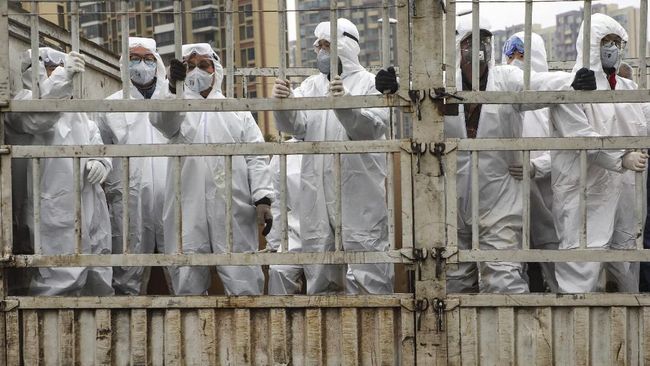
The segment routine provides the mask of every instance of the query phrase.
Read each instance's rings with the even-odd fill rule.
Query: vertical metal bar
[[[526,150],[522,152],[523,158],[522,157],[523,174],[523,179],[521,187],[522,191],[522,201],[523,205],[522,216],[522,248],[526,250],[530,249],[530,187],[531,183],[530,170],[530,150]]]
[[[640,0],[640,20],[639,47],[639,79],[637,80],[639,87],[639,89],[643,89],[647,88],[647,63],[646,59],[647,49],[647,36],[648,14],[648,0]]]
[[[412,43],[411,20],[410,13],[412,8],[409,2],[405,2],[405,6],[398,6],[396,10],[398,19],[396,37],[397,41],[396,44],[397,51],[395,56],[396,58],[396,63],[400,66],[399,73],[401,82],[400,85],[400,94],[407,95],[408,91],[411,87],[412,63],[413,56],[411,52]],[[404,137],[403,129],[405,124],[403,123],[399,126],[402,128],[400,136]]]
[[[590,44],[591,22],[591,0],[584,0],[583,31],[583,46],[582,44],[583,67],[588,68],[590,67]]]
[[[80,158],[73,158],[73,180],[75,207],[74,227],[75,235],[75,254],[79,254],[82,253],[82,217],[81,194],[81,182],[82,176],[80,164]]]
[[[176,155],[173,159],[174,188],[174,199],[175,223],[174,221],[176,236],[176,253],[183,253],[183,241],[182,208],[182,183],[181,174],[182,170],[181,157]]]
[[[225,198],[226,231],[227,249],[227,253],[231,253],[233,250],[232,212],[232,155],[228,155],[224,157],[225,159],[225,189],[226,187]]]
[[[447,1],[447,10],[445,18],[445,61],[446,65],[445,67],[446,89],[452,93],[456,91],[456,59],[457,55],[456,42],[456,5],[455,1]]]
[[[229,98],[234,98],[234,41],[233,18],[233,0],[226,0],[226,73],[226,96]]]
[[[129,196],[130,192],[129,188],[130,184],[129,177],[130,179],[130,161],[128,157],[121,158],[122,176],[122,207],[123,205],[122,214],[122,253],[127,254],[129,251],[129,239],[130,235],[129,230]]]
[[[71,1],[71,15],[70,19],[71,39],[71,51],[80,52],[79,31],[79,4],[77,0]],[[83,92],[82,89],[82,77],[83,73],[75,73],[73,77],[73,97],[76,99],[82,99]]]
[[[336,209],[335,236],[335,250],[339,251],[343,249],[342,240],[342,206],[341,202],[342,198],[341,187],[341,154],[334,154],[334,163],[335,185],[335,193],[336,201],[335,205]]]
[[[581,225],[580,226],[580,234],[579,245],[580,249],[587,249],[587,180],[587,154],[586,150],[580,150],[580,194],[579,205]]]
[[[389,232],[389,240],[391,249],[396,249],[395,226],[396,226],[395,219],[395,200],[394,187],[395,181],[394,177],[395,173],[394,163],[395,155],[392,153],[388,153],[387,156],[388,161],[387,164],[387,171],[388,175],[387,180],[387,200],[388,210]]]
[[[40,168],[40,159],[35,157],[32,161],[32,186],[33,208],[33,215],[34,213],[33,222],[34,246],[34,254],[42,254],[41,233],[40,227],[41,215],[41,201]]]
[[[338,1],[336,0],[330,0],[330,58],[330,67],[331,79],[334,80],[334,75],[338,75],[338,11],[337,13]]]
[[[10,153],[4,155],[0,155],[0,172],[1,194],[2,226],[2,234],[0,238],[3,248],[3,257],[6,258],[12,254],[13,233],[12,231],[13,227],[12,222],[13,218],[12,209],[12,180],[11,169],[12,161]],[[4,281],[0,280],[0,286],[3,286]],[[6,10],[6,3],[4,7]]]
[[[644,249],[643,245],[644,221],[644,178],[645,172],[635,172],[635,201],[636,231],[636,243],[637,249]]]
[[[129,57],[129,30],[128,7],[128,2],[123,0],[122,0],[120,4],[121,11],[120,15],[121,29],[121,43],[122,56],[121,63],[121,75],[123,95],[123,99],[130,99],[130,78],[128,69]]]
[[[524,54],[524,89],[526,90],[530,89],[531,58],[531,52],[532,44],[531,46],[532,32],[532,18],[533,4],[532,0],[526,0],[525,9],[525,24],[524,45],[525,49]]]
[[[32,0],[31,5],[32,11],[30,19],[30,24],[31,60],[32,67],[31,71],[32,91],[32,99],[40,99],[39,71],[40,65],[39,58],[40,60],[39,43],[39,7],[38,2]]]
[[[478,162],[478,151],[471,151],[471,206],[472,228],[472,250],[479,250],[479,195],[478,172],[479,167]]]
[[[180,0],[174,0],[173,8],[174,14],[174,42],[175,58],[178,60],[182,60],[182,4]],[[176,81],[176,99],[182,99],[184,94],[184,83],[181,81]]]
[[[382,60],[382,64],[383,68],[388,68],[391,64],[390,53],[390,21],[389,14],[389,0],[382,0],[382,22],[381,27],[382,35],[381,40]]]
[[[479,52],[480,42],[480,27],[479,0],[472,0],[472,90],[477,91],[480,89],[480,82],[479,78],[480,68]]]
[[[280,158],[280,198],[281,220],[281,252],[288,252],[288,220],[287,197],[287,155],[281,153]],[[296,192],[292,193],[295,194]]]
[[[279,22],[278,33],[279,57],[279,61],[278,78],[282,80],[286,79],[287,43],[287,21],[286,4],[286,0],[278,0],[278,14]]]

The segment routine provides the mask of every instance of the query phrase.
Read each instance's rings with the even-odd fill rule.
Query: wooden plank
[[[78,329],[75,333],[75,345],[79,345],[75,347],[75,360],[82,365],[91,365],[95,363],[95,348],[97,328],[95,318],[95,312],[91,310],[78,310],[75,319],[75,329]]]
[[[461,331],[460,335],[461,339],[461,365],[475,365],[479,364],[478,330],[477,308],[461,308],[460,314],[461,324]]]
[[[572,308],[554,308],[552,317],[553,323],[553,338],[554,364],[565,365],[574,365],[574,360],[573,331],[572,312]]]
[[[306,361],[305,364],[310,365],[318,365],[322,363],[323,354],[322,351],[322,314],[320,309],[307,309],[305,316],[306,335],[305,344]]]
[[[536,328],[536,323],[534,317],[535,309],[529,308],[516,308],[515,313],[515,353],[516,357],[515,364],[520,365],[534,365],[535,347],[534,339]]]
[[[181,350],[182,346],[181,337],[181,315],[180,310],[174,309],[170,309],[165,312],[164,329],[164,353],[165,357],[164,359],[165,365],[182,365],[182,355]]]
[[[515,336],[514,309],[511,307],[498,308],[498,328],[499,350],[499,365],[515,365]]]
[[[401,326],[399,332],[399,340],[400,344],[399,351],[400,358],[403,365],[415,365],[415,321],[414,312],[413,312],[405,307],[400,308],[400,320]]]
[[[650,365],[650,337],[644,336],[649,334],[650,330],[650,307],[642,307],[642,322],[643,326],[642,327],[643,337],[641,337],[643,343],[643,347],[642,360],[644,365]]]
[[[59,332],[58,338],[59,348],[59,365],[70,365],[75,363],[74,354],[75,356],[74,348],[75,342],[74,311],[72,310],[58,310],[58,322]]]
[[[305,318],[305,310],[299,309],[291,309],[291,329],[290,336],[291,334],[290,350],[291,360],[294,365],[304,365],[306,361],[305,354],[306,325]]]
[[[235,309],[234,313],[235,335],[236,333],[235,348],[235,360],[237,365],[248,365],[252,364],[251,345],[251,323],[250,310],[246,309]]]
[[[446,325],[448,349],[448,365],[453,366],[461,366],[461,340],[460,331],[461,327],[460,320],[460,307],[456,307],[456,308],[447,312],[446,321]]]
[[[359,362],[358,327],[358,316],[357,309],[353,308],[343,308],[341,311],[341,325],[342,333],[341,331],[342,351],[342,363],[346,365],[357,365]]]
[[[131,315],[129,310],[114,310],[111,315],[111,328],[112,332],[111,337],[111,351],[113,360],[112,360],[115,365],[126,365],[130,363],[131,343],[130,339],[131,337],[130,315]]]
[[[22,346],[23,352],[23,357],[25,365],[39,365],[41,360],[40,356],[39,333],[39,319],[38,312],[34,310],[27,310],[22,313],[23,321],[23,342]]]
[[[627,327],[627,308],[623,307],[612,307],[610,311],[611,313],[611,365],[626,365],[627,357],[627,347],[626,343]]]
[[[377,342],[377,325],[376,312],[372,309],[359,309],[360,317],[359,333],[360,359],[360,365],[374,365],[378,364],[377,353],[378,349]]]
[[[149,330],[150,334],[148,348],[149,359],[152,365],[164,365],[165,351],[164,345],[165,333],[165,312],[161,310],[155,310],[150,312],[150,317],[149,321],[150,325]]]
[[[6,335],[8,334],[6,326],[6,317],[4,314],[0,314],[0,345],[2,345],[0,348],[0,362],[6,365],[8,363],[8,359],[7,354],[8,344]],[[0,274],[0,281],[3,281],[2,274]],[[0,221],[1,223],[1,216]],[[1,209],[0,212],[1,215]]]
[[[573,309],[573,333],[574,343],[575,365],[582,365],[586,366],[590,364],[590,310],[586,307],[577,307]]]
[[[60,344],[63,340],[61,334],[62,332],[60,328],[59,315],[57,310],[38,311],[41,319],[41,326],[39,330],[39,336],[42,349],[42,357],[44,365],[64,365],[73,363],[71,359],[64,363],[61,359],[61,351]]]
[[[251,325],[251,363],[255,365],[269,365],[271,362],[270,347],[271,343],[269,338],[270,328],[269,310],[265,309],[255,309],[250,311]]]
[[[96,347],[95,356],[95,365],[112,365],[112,338],[111,315],[111,311],[106,309],[100,309],[95,311],[96,331],[96,338],[95,343]]]
[[[394,309],[378,309],[378,343],[378,350],[380,358],[379,364],[389,366],[394,365],[398,363],[398,359],[396,358],[395,345],[394,318]]]
[[[234,310],[225,310],[221,309],[216,311],[216,323],[218,346],[218,362],[223,365],[231,365],[236,364],[236,353],[235,346],[237,334],[236,331]]]
[[[535,327],[535,365],[540,366],[548,366],[553,365],[553,344],[552,311],[551,307],[543,307],[534,309],[536,322]]]
[[[477,321],[478,325],[477,329],[478,333],[478,346],[480,358],[480,363],[484,363],[490,365],[498,365],[500,361],[500,355],[501,351],[499,345],[499,328],[498,323],[499,319],[498,308],[479,308],[477,312]]]
[[[18,308],[5,313],[6,339],[6,355],[7,365],[16,365],[17,366],[21,364],[20,345],[20,336],[19,313]]]
[[[181,347],[180,351],[182,356],[182,363],[185,365],[200,365],[202,356],[201,329],[200,321],[197,309],[186,309],[181,311]]]
[[[277,364],[289,364],[289,356],[287,346],[288,342],[287,333],[287,326],[288,322],[287,317],[287,313],[285,309],[273,308],[270,311],[270,321],[271,327],[270,331],[271,339],[271,347],[272,363]]]
[[[609,366],[611,363],[611,311],[610,307],[592,307],[590,310],[590,342],[591,354],[590,358],[593,366]]]
[[[643,341],[644,335],[640,332],[642,328],[640,325],[642,307],[631,307],[627,309],[627,332],[626,336],[627,342],[627,364],[636,366],[640,364],[642,358],[641,351],[641,344]]]
[[[213,365],[217,364],[217,347],[216,340],[215,317],[215,309],[199,309],[198,312],[201,323],[202,351],[201,349],[202,359],[202,363],[205,364]]]
[[[322,336],[323,343],[324,363],[330,365],[337,365],[342,364],[342,346],[341,341],[342,327],[339,309],[328,308],[323,310],[323,338]]]
[[[147,348],[148,342],[147,335],[147,314],[146,310],[140,309],[131,309],[130,324],[130,363],[133,365],[147,365]]]

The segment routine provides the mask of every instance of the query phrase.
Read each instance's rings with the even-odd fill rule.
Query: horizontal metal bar
[[[633,262],[650,261],[650,249],[639,250],[635,249],[621,250],[587,249],[571,249],[569,250],[477,250],[459,250],[457,256],[458,262],[486,262],[497,261],[530,262],[622,262],[629,261]],[[457,262],[453,255],[450,259],[451,263]]]
[[[563,294],[550,293],[546,294],[453,294],[449,295],[448,299],[455,302],[459,302],[460,307],[544,307],[553,306],[568,307],[583,306],[600,307],[623,306],[639,307],[640,306],[650,306],[650,294],[601,293],[577,294]]]
[[[175,308],[327,308],[350,307],[399,307],[411,303],[413,299],[413,294],[394,294],[390,295],[357,295],[353,296],[339,295],[315,296],[298,295],[286,296],[122,296],[100,297],[8,297],[5,301],[14,302],[19,309],[95,309],[110,308],[114,309],[127,308],[158,308],[162,309]]]
[[[548,64],[549,70],[553,71],[556,70],[566,70],[571,71],[575,65],[575,61],[549,61]],[[622,60],[624,62],[628,64],[634,68],[638,68],[640,65],[643,58],[627,58]],[[650,58],[646,58],[646,67],[650,67]]]
[[[248,143],[216,144],[190,144],[186,145],[176,144],[126,145],[101,145],[39,146],[17,145],[11,146],[11,152],[12,158],[28,158],[51,157],[61,158],[70,157],[139,157],[162,156],[198,156],[241,155],[304,154],[361,153],[410,151],[410,143],[405,140],[379,140],[375,141],[315,142],[305,142],[288,144],[284,143]]]
[[[575,137],[571,138],[527,138],[505,139],[469,139],[457,140],[457,150],[462,151],[482,150],[513,151],[540,150],[579,150],[583,149],[594,150],[602,149],[607,150],[634,149],[632,148],[644,149],[650,146],[650,137]]]
[[[80,255],[14,255],[9,261],[3,262],[3,266],[16,267],[76,267],[87,266],[92,267],[115,266],[169,266],[173,265],[184,266],[246,265],[305,264],[392,263],[412,263],[412,249],[401,249],[381,252],[354,252],[350,251],[302,253],[289,252],[285,253],[270,253],[266,252],[254,253],[225,253],[217,254],[213,253],[187,254],[128,254],[92,255],[88,254]]]
[[[186,100],[182,99],[166,100],[86,100],[58,99],[36,100],[12,100],[3,112],[48,112],[52,111],[65,112],[130,112],[163,111],[167,112],[180,111],[206,111],[210,112],[243,111],[299,110],[314,110],[393,107],[409,106],[410,102],[395,96],[369,95],[367,96],[349,96],[345,98],[326,97],[273,99],[245,99],[218,99]]]
[[[645,90],[620,90],[608,91],[604,90],[588,91],[534,91],[502,92],[468,91],[459,91],[453,94],[464,100],[453,98],[446,99],[448,104],[466,104],[470,103],[491,104],[563,104],[586,103],[647,103],[650,98],[650,90]]]
[[[280,67],[262,67],[258,68],[235,68],[234,73],[235,76],[250,76],[273,77],[279,76]],[[320,72],[317,68],[299,67],[287,67],[285,70],[285,77],[302,77],[316,75]],[[371,66],[364,68],[368,71],[375,74],[383,68],[380,66]],[[399,74],[399,67],[394,67],[398,76]]]

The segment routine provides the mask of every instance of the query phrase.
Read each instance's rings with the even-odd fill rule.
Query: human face
[[[460,42],[460,52],[461,56],[460,65],[462,73],[467,80],[472,80],[472,37],[470,33]],[[479,62],[479,69],[480,75],[484,75],[488,69],[488,64],[491,59],[491,35],[481,34],[479,52],[480,57]]]
[[[609,34],[601,39],[601,46],[608,46],[615,45],[621,50],[625,49],[627,42],[623,41],[621,37],[615,34]]]
[[[510,64],[515,60],[521,60],[523,63],[524,59],[524,54],[519,52],[516,52],[512,54],[514,55],[508,57],[507,59],[507,63]]]
[[[330,42],[326,40],[319,40],[318,44],[315,48],[315,52],[318,54],[318,53],[321,49],[327,52],[331,51],[330,50]]]
[[[54,70],[58,67],[64,65],[50,64],[46,64],[45,67],[46,73],[48,78],[49,77],[50,77]]]
[[[156,59],[154,54],[149,50],[141,46],[137,46],[129,49],[129,62],[134,63],[145,62],[146,64],[151,66],[156,64]]]
[[[183,63],[187,66],[187,72],[191,71],[197,67],[202,70],[210,74],[215,73],[214,65],[211,57],[207,55],[192,54],[188,57],[184,59]]]

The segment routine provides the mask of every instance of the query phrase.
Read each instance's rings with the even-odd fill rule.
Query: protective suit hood
[[[531,70],[534,72],[548,72],[547,55],[543,38],[539,35],[535,33],[531,33]],[[525,36],[524,32],[519,32],[510,37],[511,38],[516,37],[523,41]],[[502,64],[507,65],[507,57],[502,51]]]
[[[613,34],[620,36],[623,42],[628,42],[628,35],[625,29],[614,19],[604,14],[593,14],[591,20],[590,47],[590,69],[595,72],[599,89],[607,85],[606,75],[602,67],[600,52],[601,45],[601,41],[606,35]],[[574,74],[583,66],[583,35],[584,21],[581,26],[576,44],[577,52],[577,56],[576,63],[573,69]]]
[[[153,53],[156,59],[156,77],[158,81],[166,80],[166,71],[165,66],[158,52],[155,40],[150,38],[134,37],[129,37],[129,49],[136,47],[142,47]],[[122,70],[122,60],[123,54],[120,58],[120,70]]]
[[[457,18],[456,33],[456,86],[457,90],[462,90],[462,71],[460,67],[461,54],[460,47],[461,42],[472,35],[472,21],[471,17],[461,17]],[[486,31],[490,32],[491,24],[484,18],[480,18],[479,23],[480,29]],[[495,66],[494,57],[494,47],[493,36],[492,41],[491,58],[488,64],[488,70],[491,70]]]
[[[186,44],[182,46],[182,55],[183,59],[187,58],[193,54],[211,56],[214,66],[214,81],[210,95],[214,94],[220,97],[224,98],[221,88],[224,75],[224,71],[219,58],[217,54],[208,43],[197,43],[193,44]],[[195,92],[186,89],[185,93],[193,93]]]
[[[337,40],[338,44],[337,51],[343,67],[343,71],[341,77],[344,78],[348,75],[365,69],[360,65],[358,57],[360,50],[360,46],[358,42],[359,38],[359,33],[357,28],[350,20],[343,18],[338,18],[337,23]],[[325,40],[331,43],[330,30],[330,22],[320,22],[315,29],[314,33],[317,39],[313,44],[315,48],[320,40]],[[356,40],[352,38],[353,36]]]
[[[42,82],[47,79],[47,76],[45,68],[45,63],[63,64],[65,60],[66,54],[48,47],[41,47],[39,50],[39,81]],[[23,54],[21,58],[21,68],[23,87],[28,90],[32,90],[32,84],[31,53],[31,49],[27,49]]]

